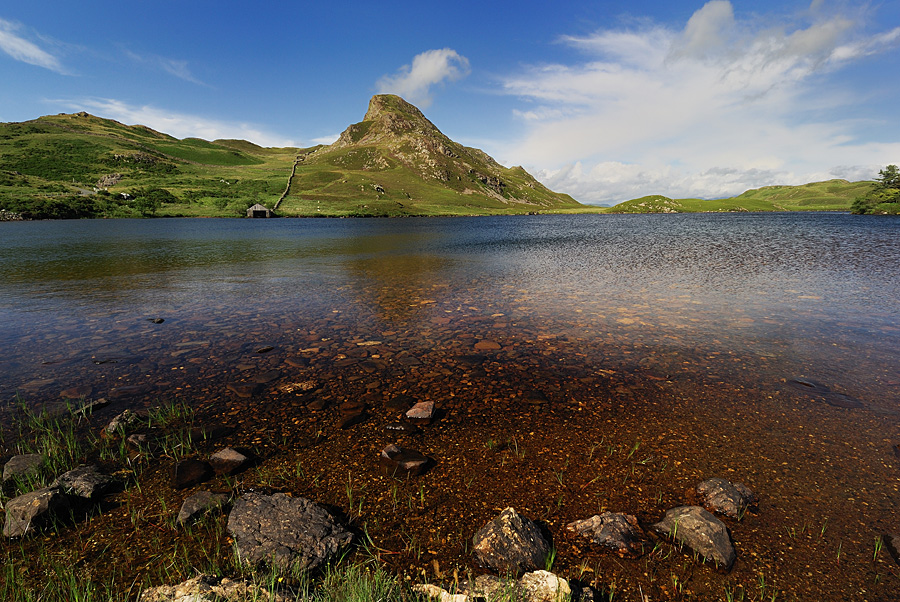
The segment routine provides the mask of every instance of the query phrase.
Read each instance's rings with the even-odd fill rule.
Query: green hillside
[[[0,124],[0,208],[38,217],[128,217],[151,213],[158,215],[241,215],[252,203],[274,204],[283,192],[298,149],[267,149],[241,141],[223,141],[209,142],[197,139],[180,140],[142,126],[129,126],[83,113],[41,117],[29,122]],[[154,209],[141,201],[158,197],[165,199]]]
[[[568,196],[550,191],[520,167],[504,168],[482,151],[460,145],[441,133],[416,107],[394,95],[379,95],[372,98],[363,121],[349,126],[335,143],[301,155],[288,195],[279,206],[280,213],[299,215],[453,215],[516,214],[584,207]]]
[[[607,209],[606,213],[679,213],[702,212],[781,211],[849,211],[855,199],[870,192],[874,186],[874,182],[849,182],[845,180],[836,179],[827,181],[795,186],[771,186],[750,190],[732,198],[711,200],[693,199],[672,199],[658,195],[648,196],[623,202]]]
[[[0,123],[0,208],[34,218],[169,216],[240,216],[255,202],[275,209],[279,215],[327,216],[442,215],[523,213],[584,207],[568,196],[551,192],[520,167],[504,168],[480,150],[464,147],[446,137],[412,105],[395,96],[375,96],[363,121],[350,126],[332,146],[307,148],[264,148],[243,140],[178,139],[140,125],[132,126],[82,113],[47,116],[24,123]]]

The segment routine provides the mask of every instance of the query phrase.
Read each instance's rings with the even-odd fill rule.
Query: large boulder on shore
[[[11,500],[6,503],[6,518],[3,533],[5,537],[18,537],[44,525],[69,507],[69,498],[57,487],[47,487],[21,495]]]
[[[479,530],[474,537],[474,554],[478,562],[482,565],[500,572],[518,575],[527,572],[543,568],[551,547],[534,522],[519,515],[512,507],[504,509],[501,514]]]
[[[726,527],[722,522],[704,508],[697,506],[682,506],[668,510],[663,520],[653,526],[654,530],[689,548],[706,559],[712,561],[719,567],[729,570],[735,561],[736,555]]]
[[[268,563],[283,568],[313,569],[327,561],[350,543],[354,536],[324,508],[308,499],[300,497],[295,498],[279,493],[269,496],[251,492],[243,495],[236,501],[228,519],[227,529],[234,538],[241,560],[248,564]]]

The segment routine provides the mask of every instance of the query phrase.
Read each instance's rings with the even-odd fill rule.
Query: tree
[[[877,186],[883,189],[900,189],[900,170],[897,165],[887,165],[886,169],[879,170],[879,178],[877,178],[878,183]]]
[[[855,214],[900,214],[900,168],[892,164],[879,171],[879,176],[870,192],[854,200],[850,211]]]

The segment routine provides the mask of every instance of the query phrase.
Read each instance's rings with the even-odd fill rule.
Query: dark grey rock
[[[663,520],[653,526],[654,530],[686,546],[706,559],[727,570],[731,568],[736,557],[732,543],[726,527],[723,523],[708,511],[698,506],[683,506],[668,510]]]
[[[417,476],[423,473],[428,467],[430,460],[418,451],[405,449],[401,448],[393,444],[389,444],[380,454],[379,461],[382,467],[388,475],[407,476]]]
[[[228,500],[228,495],[219,493],[214,493],[207,491],[201,491],[192,495],[185,499],[175,521],[179,525],[183,525],[190,524],[204,515],[221,509]]]
[[[6,519],[3,534],[7,537],[15,537],[22,536],[31,531],[40,528],[69,507],[68,497],[57,487],[47,487],[16,497],[6,503]]]
[[[250,461],[247,456],[229,447],[215,453],[210,456],[209,463],[216,475],[229,475],[237,473],[246,467]]]
[[[741,519],[748,508],[757,506],[759,499],[751,490],[741,483],[734,483],[722,478],[713,478],[700,483],[696,489],[704,507],[713,512],[719,513],[732,518]]]
[[[196,485],[212,477],[214,473],[212,468],[209,463],[191,458],[180,460],[175,465],[172,472],[172,486],[176,489],[182,489]]]
[[[473,540],[475,557],[480,564],[503,573],[519,574],[539,569],[545,565],[545,560],[550,550],[550,546],[533,522],[519,515],[511,507],[505,509],[498,517],[488,523],[477,532]]]
[[[14,456],[3,466],[3,482],[13,478],[25,478],[37,476],[40,472],[42,465],[46,458],[41,454],[24,454]]]
[[[611,548],[621,555],[641,555],[642,548],[643,533],[638,524],[636,517],[622,513],[606,512],[587,519],[573,522],[567,525],[568,530],[588,538],[595,544]]]
[[[331,558],[351,542],[353,535],[324,508],[305,498],[292,498],[280,493],[269,496],[251,492],[245,494],[238,499],[229,516],[227,529],[234,538],[241,561],[249,564],[270,563],[280,567],[294,566],[300,569],[314,569]]]
[[[893,533],[888,533],[883,536],[883,540],[886,548],[891,556],[898,565],[900,565],[900,535]]]
[[[57,487],[67,494],[89,499],[96,499],[120,486],[120,482],[113,477],[102,472],[98,467],[92,465],[88,466],[80,466],[61,475],[50,486]]]
[[[142,422],[141,417],[133,411],[126,409],[111,420],[104,429],[105,435],[114,435],[122,432],[127,433],[127,431]]]

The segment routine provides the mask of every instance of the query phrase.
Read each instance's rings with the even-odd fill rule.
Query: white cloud
[[[339,132],[338,134],[327,135],[311,139],[311,142],[315,145],[329,145],[336,141],[340,136]]]
[[[77,100],[53,100],[52,103],[73,111],[84,111],[132,125],[141,124],[163,133],[179,138],[195,137],[207,140],[224,139],[240,139],[247,140],[266,147],[284,147],[297,146],[294,141],[260,129],[251,124],[240,122],[220,121],[196,115],[173,112],[147,105],[139,106],[131,105],[119,100],[103,98],[89,98]]]
[[[17,33],[22,27],[6,20],[0,19],[0,50],[16,60],[48,69],[61,74],[66,74],[65,70],[57,57]]]
[[[586,37],[563,36],[562,41],[588,55],[578,63],[535,66],[503,80],[503,89],[523,102],[514,112],[524,124],[527,135],[500,154],[533,169],[550,186],[588,202],[616,202],[648,194],[711,198],[728,196],[762,185],[799,183],[859,173],[900,159],[900,142],[878,144],[859,140],[860,126],[876,123],[842,115],[839,110],[858,101],[855,90],[828,88],[829,75],[863,57],[892,50],[900,44],[900,28],[863,36],[860,23],[844,16],[816,17],[804,26],[738,21],[728,0],[713,0],[698,10],[681,30],[652,25],[635,30],[600,30]]]
[[[456,81],[468,75],[470,71],[469,60],[450,48],[445,48],[426,51],[415,56],[411,65],[403,65],[395,75],[383,76],[376,84],[379,93],[389,93],[398,95],[424,109],[432,103],[431,87],[446,81]]]

